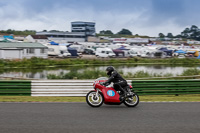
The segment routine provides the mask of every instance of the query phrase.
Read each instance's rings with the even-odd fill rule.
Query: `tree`
[[[181,34],[179,34],[174,37],[176,38],[182,38]]]
[[[51,30],[48,32],[61,32],[63,31],[55,30]]]
[[[127,29],[122,29],[121,31],[116,34],[125,35],[132,35],[132,32]]]
[[[189,36],[190,30],[191,29],[187,28],[182,32],[181,31],[181,36],[184,38],[189,38],[190,34]]]
[[[192,25],[190,29],[190,34],[191,32],[190,37],[191,38],[196,40],[200,40],[200,30],[197,26],[193,25]]]
[[[100,30],[100,34],[109,34],[113,35],[113,32],[110,30],[103,31],[105,30],[101,31]]]
[[[191,28],[187,28],[182,32],[181,33],[181,37],[183,38],[192,39],[200,41],[200,30],[197,26],[193,25],[192,24]]]
[[[6,32],[9,34],[13,34],[14,31],[10,29],[9,28]]]
[[[162,38],[166,37],[165,36],[163,33],[159,33],[159,37]]]
[[[9,29],[5,31],[4,30],[0,31],[0,33],[7,34],[20,35],[35,35],[36,33],[36,31],[34,30],[27,30],[21,31]]]
[[[173,38],[174,37],[172,33],[168,33],[167,36],[169,38]]]

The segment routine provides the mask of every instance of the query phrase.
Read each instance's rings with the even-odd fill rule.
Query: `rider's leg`
[[[122,95],[123,94],[125,93],[125,90],[121,87],[119,83],[115,83],[114,85],[113,83],[113,86],[116,91],[120,91]]]
[[[119,83],[115,83],[114,85],[114,89],[117,90],[119,90],[121,92],[120,97],[120,101],[121,101],[125,98],[126,94],[126,92],[121,86]]]

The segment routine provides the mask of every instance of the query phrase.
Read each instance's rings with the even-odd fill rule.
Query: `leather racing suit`
[[[126,80],[123,78],[122,77],[116,70],[111,71],[109,74],[108,72],[109,79],[103,84],[108,85],[112,82],[114,83],[113,86],[116,91],[121,91],[121,94],[119,95],[125,95],[126,91],[124,89],[125,87],[129,87],[129,86]]]

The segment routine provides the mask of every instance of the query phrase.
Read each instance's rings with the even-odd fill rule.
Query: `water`
[[[6,69],[0,70],[0,77],[24,78],[43,79],[47,79],[47,75],[52,74],[58,75],[61,73],[67,73],[71,71],[77,71],[81,73],[87,70],[98,70],[105,71],[105,70],[107,66],[89,66],[91,67],[85,66],[75,66],[71,67],[61,67],[55,68],[37,69]],[[125,74],[129,73],[129,72],[134,74],[135,73],[139,71],[142,71],[147,72],[153,74],[157,74],[162,75],[169,74],[169,73],[173,75],[174,76],[180,75],[184,70],[191,68],[200,68],[200,66],[193,67],[191,66],[176,66],[158,65],[116,65],[113,66],[118,70],[116,71],[121,71]]]

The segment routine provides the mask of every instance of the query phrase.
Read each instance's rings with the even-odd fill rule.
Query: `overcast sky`
[[[71,31],[71,21],[79,21],[96,22],[96,31],[98,32],[102,30],[110,30],[115,33],[119,32],[123,28],[128,29],[134,34],[153,36],[158,36],[159,32],[166,34],[170,32],[174,35],[176,35],[183,31],[184,29],[193,25],[200,26],[200,17],[199,13],[200,7],[200,0],[0,0],[0,30],[14,29],[15,30],[34,30],[38,31],[47,30],[54,30]]]

